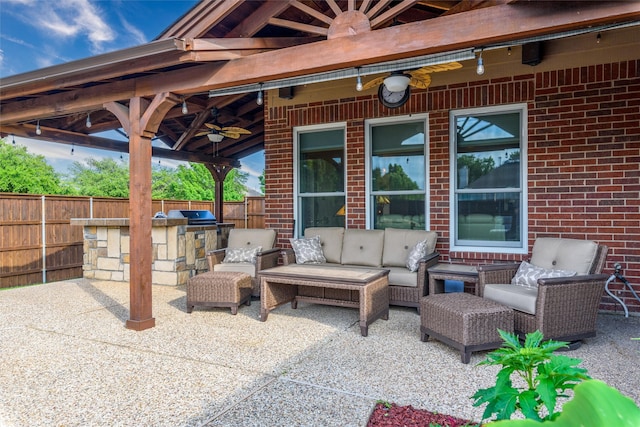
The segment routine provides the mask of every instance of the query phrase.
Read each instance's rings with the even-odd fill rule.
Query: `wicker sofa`
[[[569,270],[572,276],[536,279],[534,273],[528,277],[536,282],[524,287],[511,282],[520,270],[521,263],[478,265],[478,295],[513,308],[514,312],[514,331],[522,336],[539,329],[546,339],[574,342],[573,348],[577,348],[581,339],[596,336],[596,321],[600,300],[604,292],[607,275],[601,273],[605,265],[608,248],[592,241],[571,239],[547,238],[538,238],[534,243],[530,264],[547,270],[564,271]]]
[[[438,234],[432,231],[397,229],[389,228],[381,230],[346,229],[339,227],[318,227],[305,229],[304,238],[319,236],[326,263],[324,265],[385,268],[389,270],[390,305],[413,307],[420,311],[420,298],[428,293],[428,282],[427,269],[438,262],[439,254],[435,249]],[[416,244],[427,240],[426,256],[419,261],[417,271],[413,272],[406,267],[407,257]],[[282,252],[284,265],[297,262],[294,249],[287,249]],[[332,299],[350,299],[357,298],[357,293],[333,294]],[[316,296],[317,289],[299,289],[300,295]]]

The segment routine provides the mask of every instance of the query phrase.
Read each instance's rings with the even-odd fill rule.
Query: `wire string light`
[[[36,130],[35,131],[36,135],[41,135],[42,131],[40,127],[40,120],[37,120]]]
[[[483,51],[481,49],[478,59],[477,67],[476,71],[478,75],[483,75],[485,71],[482,55]]]
[[[90,117],[90,113],[88,113],[87,116],[86,122],[85,124],[87,128],[91,128],[92,124]]]
[[[74,150],[75,152],[74,148],[74,144],[72,144],[71,151],[71,155],[74,155]]]
[[[357,72],[357,80],[356,89],[357,91],[361,91],[363,90],[363,86],[361,77],[360,72],[360,67],[358,67],[356,68]]]
[[[259,106],[263,105],[263,93],[262,86],[263,88],[263,83],[260,83],[259,91],[257,97],[256,102]]]
[[[181,111],[184,115],[188,114],[188,108],[186,102],[187,101],[183,98],[182,106]]]

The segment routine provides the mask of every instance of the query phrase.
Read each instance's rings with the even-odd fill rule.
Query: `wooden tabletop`
[[[389,270],[378,268],[366,268],[331,266],[324,266],[321,264],[290,264],[259,271],[261,276],[282,276],[290,277],[295,276],[309,280],[328,280],[342,282],[347,282],[366,283],[388,274]]]

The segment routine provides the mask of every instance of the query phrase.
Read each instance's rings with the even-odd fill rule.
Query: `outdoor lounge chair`
[[[208,252],[207,257],[210,271],[228,271],[248,273],[251,277],[252,285],[252,296],[256,297],[260,296],[260,279],[258,271],[277,266],[281,248],[273,248],[276,241],[276,231],[271,229],[233,229],[229,231],[228,248]],[[259,251],[250,251],[259,247]]]
[[[608,275],[601,274],[607,257],[608,247],[591,241],[583,240],[552,238],[538,238],[534,243],[530,263],[534,269],[520,263],[483,265],[478,267],[478,295],[485,298],[501,303],[514,309],[514,331],[521,336],[539,329],[546,339],[550,339],[573,342],[571,348],[579,347],[581,339],[596,336],[596,319],[600,302]],[[546,269],[546,273],[540,275],[540,268]]]

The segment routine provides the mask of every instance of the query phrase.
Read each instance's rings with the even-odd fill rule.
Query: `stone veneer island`
[[[185,285],[189,277],[208,270],[206,255],[208,251],[226,247],[229,231],[235,225],[231,223],[220,223],[213,225],[188,225],[188,218],[153,218],[152,223],[152,245],[153,251],[152,274],[152,285]],[[73,218],[70,225],[83,226],[84,231],[83,256],[83,278],[92,279],[129,282],[130,272],[130,251],[129,218],[105,218],[101,219]]]

